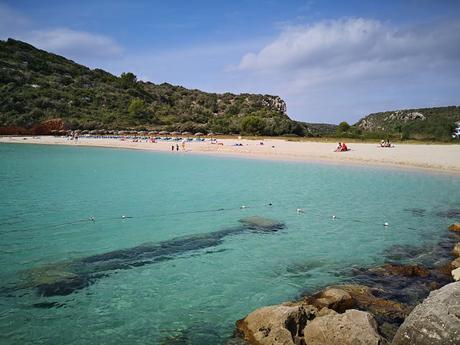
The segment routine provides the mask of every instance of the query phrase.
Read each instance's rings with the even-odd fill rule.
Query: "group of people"
[[[346,144],[344,143],[340,143],[339,141],[337,148],[336,147],[335,152],[344,152],[349,150]]]
[[[391,142],[388,140],[381,140],[380,147],[391,148],[392,146]]]
[[[176,145],[171,145],[171,151],[179,151],[179,144],[174,144]],[[182,151],[186,151],[186,147],[185,140],[182,140],[181,144],[182,150]]]

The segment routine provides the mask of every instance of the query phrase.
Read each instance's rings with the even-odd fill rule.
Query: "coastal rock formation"
[[[351,295],[353,308],[355,308],[368,311],[381,320],[389,322],[398,322],[403,320],[409,312],[409,307],[398,302],[378,297],[374,295],[374,290],[366,286],[360,285],[345,285],[338,287]]]
[[[455,282],[447,285],[438,290],[431,292],[428,298],[415,308],[406,319],[397,332],[391,345],[456,345],[460,344],[460,282]]]
[[[460,223],[455,223],[451,225],[447,228],[451,231],[456,232],[460,232]]]
[[[340,285],[327,288],[320,292],[304,298],[303,303],[314,305],[319,309],[325,307],[341,313],[349,309],[357,309],[371,313],[375,318],[378,324],[381,335],[388,339],[392,339],[397,329],[404,319],[410,313],[410,307],[397,301],[378,297],[379,294],[383,294],[381,289],[373,289],[367,286],[354,284],[349,285]],[[318,315],[323,312],[322,309]]]
[[[460,257],[456,258],[458,259],[453,260],[450,264],[450,265],[452,268],[453,269],[460,268]]]
[[[278,111],[283,114],[286,114],[287,109],[285,101],[283,100],[278,96],[269,96],[265,95],[263,101],[263,105],[267,107],[272,109],[276,109]]]
[[[317,309],[311,306],[297,305],[276,305],[258,309],[251,313],[243,319],[237,321],[237,330],[240,336],[252,345],[271,345],[275,344],[284,345],[291,345],[304,344],[303,339],[303,331],[307,322],[315,317]]]
[[[348,292],[343,289],[336,287],[330,287],[312,296],[305,299],[305,303],[313,305],[319,309],[325,308],[334,310],[341,313],[348,309],[351,309],[353,306],[353,301],[351,296]]]
[[[372,315],[366,312],[351,309],[342,314],[331,314],[316,318],[307,324],[304,330],[304,335],[306,344],[311,345],[377,345],[382,344],[382,339],[377,331],[377,324]]]

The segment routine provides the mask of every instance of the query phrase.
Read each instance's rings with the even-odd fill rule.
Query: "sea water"
[[[297,298],[303,293],[343,281],[351,268],[378,265],[384,262],[383,252],[392,246],[402,244],[416,246],[433,245],[446,235],[446,228],[453,220],[439,215],[445,211],[460,208],[460,178],[456,176],[373,167],[268,161],[193,155],[179,152],[163,153],[93,148],[0,144],[0,343],[5,344],[224,344],[232,334],[235,322],[256,308]],[[111,271],[87,287],[63,296],[40,297],[33,289],[15,288],[26,272],[44,266],[137,246],[145,242],[155,243],[179,237],[210,233],[239,226],[239,219],[254,215],[284,222],[285,228],[276,232],[245,231],[224,237],[221,244],[176,254],[166,260],[127,269]]]

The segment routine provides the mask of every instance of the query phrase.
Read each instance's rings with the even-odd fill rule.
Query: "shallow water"
[[[384,263],[384,250],[396,244],[433,245],[446,236],[446,228],[454,220],[438,213],[460,208],[460,177],[374,168],[193,156],[180,153],[162,153],[90,148],[0,144],[0,234],[0,343],[5,344],[160,344],[221,344],[232,334],[235,321],[258,307],[296,298],[301,293],[342,281],[352,267],[370,266]],[[284,223],[286,228],[275,232],[244,231],[230,234],[214,245],[177,253],[161,261],[127,269],[111,270],[88,286],[63,296],[40,297],[35,289],[26,287],[28,278],[24,272],[33,272],[48,264],[71,262],[90,256],[138,246],[143,243],[167,241],[179,237],[210,233],[239,226],[239,219],[254,215],[271,218]]]

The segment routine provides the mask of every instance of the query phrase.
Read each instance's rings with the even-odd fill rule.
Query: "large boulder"
[[[402,321],[409,313],[409,307],[396,301],[394,301],[378,297],[374,295],[374,290],[364,285],[353,284],[349,285],[341,285],[339,288],[349,293],[352,299],[353,303],[352,302],[353,307],[361,310],[365,310],[371,313],[379,319],[394,322]]]
[[[406,319],[397,332],[391,345],[460,345],[460,282],[456,282],[447,285],[438,290],[431,292],[428,298],[415,308]]]
[[[458,232],[460,231],[460,223],[455,223],[451,225],[447,228],[451,231]]]
[[[313,319],[318,311],[315,307],[300,304],[296,305],[278,305],[265,307],[255,310],[243,319],[237,321],[237,331],[240,337],[246,340],[250,345],[296,345],[303,344],[303,331],[307,321]]]
[[[353,307],[353,301],[351,296],[348,292],[343,289],[339,287],[329,287],[322,291],[321,291],[310,297],[305,298],[305,303],[313,305],[319,309],[326,308],[332,309],[337,312],[342,312]]]
[[[304,330],[304,335],[306,344],[311,345],[377,345],[382,344],[383,340],[377,332],[377,324],[372,315],[366,312],[351,309],[342,314],[330,314],[316,318],[312,321],[308,323]]]
[[[460,268],[457,268],[455,269],[451,272],[452,276],[455,281],[460,281]]]

